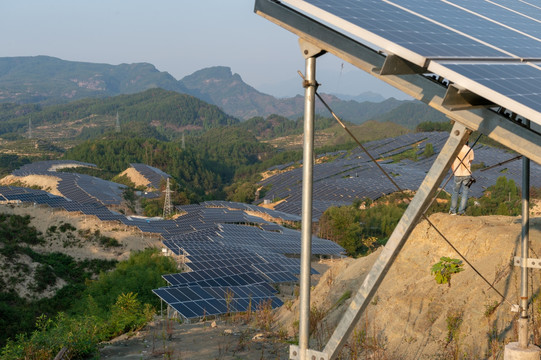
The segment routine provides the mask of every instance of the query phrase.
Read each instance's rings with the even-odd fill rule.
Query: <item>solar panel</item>
[[[478,14],[486,17],[511,28],[541,39],[541,31],[538,20],[541,19],[541,11],[539,5],[536,6],[525,1],[507,0],[484,1],[476,0],[449,0],[449,3],[465,8]]]
[[[426,0],[283,0],[284,3],[300,10],[316,20],[328,24],[352,39],[406,60],[426,69],[425,73],[432,73],[447,79],[451,84],[467,90],[541,126],[540,96],[535,81],[540,77],[541,67],[535,63],[541,61],[541,14],[540,7],[532,3],[504,0],[493,1],[469,0],[454,0],[448,1]],[[478,71],[483,72],[485,67],[496,72],[487,78],[470,76]],[[509,91],[503,84],[506,79],[510,79],[513,89]],[[448,67],[447,61],[454,61],[458,63]],[[469,62],[476,65],[463,64],[457,62]],[[494,66],[495,61],[503,66]],[[523,71],[529,75],[515,73]],[[530,82],[522,76],[532,78]]]
[[[504,96],[513,102],[507,102],[507,108],[518,113],[535,115],[529,109],[541,112],[541,89],[539,85],[541,81],[541,63],[534,64],[528,63],[523,64],[519,63],[496,64],[492,63],[443,63],[440,67],[448,69],[454,73],[449,72],[448,77],[459,78],[458,82],[462,85],[483,94],[488,99],[498,102],[498,98]]]
[[[275,296],[275,290],[267,285],[249,285],[247,286],[219,286],[211,287],[189,286],[174,288],[166,288],[154,289],[153,292],[174,309],[182,316],[186,319],[203,318],[201,317],[237,312],[254,311],[265,304],[269,304],[273,308],[283,305],[283,302]]]
[[[469,1],[456,6],[453,4],[441,1],[427,0],[391,0],[391,3],[414,12],[414,13],[428,18],[444,26],[451,28],[458,33],[463,33],[474,38],[504,51],[516,57],[525,58],[541,58],[541,48],[538,40],[512,28],[503,26],[497,21],[503,17],[499,14],[514,14],[500,11],[492,15],[497,18],[481,16],[474,9],[480,10],[480,6],[475,6],[476,1]],[[535,28],[536,32],[539,28],[539,22]],[[522,22],[527,21],[523,17]]]
[[[304,1],[296,0],[284,0],[283,2],[299,8],[313,16],[321,19],[359,38],[381,46],[387,51],[395,53],[411,52],[426,58],[510,58],[512,57],[498,50],[487,46],[469,37],[460,34],[453,30],[437,24],[430,20],[413,14],[382,0],[308,0]],[[424,61],[411,58],[412,62],[424,65]]]

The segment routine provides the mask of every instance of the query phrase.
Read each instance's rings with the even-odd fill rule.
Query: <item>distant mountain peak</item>
[[[238,73],[233,74],[230,67],[222,66],[215,66],[206,68],[196,71],[180,80],[183,84],[189,88],[195,88],[199,87],[202,82],[208,84],[214,83],[217,81],[238,81],[243,82],[241,77]]]
[[[138,63],[114,65],[62,60],[58,58],[42,55],[37,56],[17,57],[0,57],[0,102],[56,104],[84,98],[111,96],[137,93],[152,88],[160,87],[164,89],[185,93],[187,92],[176,79],[166,72],[161,72],[149,63]]]

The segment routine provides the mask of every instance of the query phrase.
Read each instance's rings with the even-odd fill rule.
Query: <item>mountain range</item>
[[[170,73],[158,71],[152,64],[142,63],[113,65],[68,61],[46,56],[34,57],[8,57],[0,58],[0,103],[38,103],[44,105],[59,104],[90,97],[106,97],[124,94],[133,94],[152,88],[160,88],[194,96],[222,108],[225,112],[242,120],[257,116],[265,117],[272,114],[278,114],[291,118],[302,117],[304,98],[300,96],[280,99],[260,92],[244,82],[239,74],[233,74],[230,68],[220,66],[202,69],[178,81]],[[367,120],[373,116],[382,114],[400,105],[403,101],[393,100],[360,103],[352,99],[345,101],[333,95],[325,95],[326,100],[332,106],[343,111],[343,119],[359,123]],[[327,111],[319,103],[317,111],[323,114]]]
[[[0,103],[36,104],[47,105],[66,103],[85,98],[98,98],[137,93],[154,88],[159,88],[193,96],[199,99],[219,107],[226,113],[241,120],[278,114],[293,119],[302,118],[304,109],[304,97],[299,95],[287,98],[278,98],[261,92],[244,82],[239,74],[233,74],[229,67],[219,66],[202,69],[179,80],[168,73],[157,70],[152,64],[140,63],[115,65],[68,61],[46,56],[0,58]],[[344,120],[359,124],[374,118],[379,118],[383,121],[391,120],[396,116],[402,117],[407,114],[413,117],[406,126],[412,128],[419,122],[417,114],[412,109],[417,109],[423,113],[421,117],[436,121],[445,120],[440,113],[416,102],[391,98],[383,99],[373,92],[355,97],[341,95],[321,94],[330,107]],[[316,101],[316,113],[329,118],[329,112],[320,101]],[[372,101],[357,101],[370,98]],[[393,115],[388,114],[394,109]]]

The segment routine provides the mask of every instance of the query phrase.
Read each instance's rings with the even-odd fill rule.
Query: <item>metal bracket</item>
[[[306,352],[306,357],[304,357],[308,360],[329,360],[329,355],[326,353],[321,352],[313,350],[307,349]],[[291,345],[290,348],[290,352],[289,359],[292,360],[300,360],[300,350],[299,346],[295,345]]]
[[[299,45],[301,49],[302,55],[303,55],[305,59],[312,57],[318,57],[325,54],[327,52],[312,43],[311,43],[301,38],[299,38]]]
[[[384,63],[381,69],[374,68],[373,71],[378,74],[382,76],[387,75],[401,75],[420,74],[427,73],[427,69],[410,62],[396,55],[390,54],[385,58]]]
[[[530,268],[534,268],[541,269],[541,259],[535,259],[530,258],[526,259],[525,267]],[[514,265],[519,267],[523,267],[523,258],[517,256],[515,257],[514,258]]]
[[[466,89],[455,84],[448,85],[447,91],[443,100],[442,105],[446,108],[453,111],[456,110],[462,110],[483,107],[488,107],[496,105],[492,102],[467,89]]]

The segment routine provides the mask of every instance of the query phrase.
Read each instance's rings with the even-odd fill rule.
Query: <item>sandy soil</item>
[[[234,318],[190,324],[180,324],[175,321],[158,318],[142,330],[130,337],[125,335],[105,344],[100,352],[101,358],[106,359],[168,359],[210,360],[214,359],[233,360],[244,359],[249,360],[272,359],[289,359],[288,344],[283,343],[271,333],[260,331],[250,325],[251,321],[240,318]]]
[[[99,230],[102,235],[112,237],[118,240],[122,247],[105,248],[97,244],[85,242],[79,237],[82,243],[71,246],[65,246],[65,235],[57,232],[55,236],[51,237],[47,237],[47,244],[33,247],[34,250],[44,252],[62,252],[77,259],[81,259],[94,258],[124,260],[128,258],[131,251],[141,250],[148,247],[155,247],[160,248],[163,246],[161,240],[156,236],[151,236],[145,235],[131,228],[115,222],[103,222],[92,216],[83,215],[59,210],[54,210],[48,207],[32,206],[0,205],[0,212],[21,215],[31,214],[31,225],[43,234],[46,234],[48,229],[54,225],[58,226],[64,223],[69,223],[79,230],[89,230],[93,232]],[[74,243],[77,241],[70,241]]]
[[[24,186],[29,187],[36,186],[45,191],[49,192],[54,195],[63,196],[57,189],[58,183],[61,179],[54,176],[30,175],[24,177],[20,177],[9,175],[0,180],[0,185],[8,186],[13,184],[22,183]]]
[[[124,171],[118,176],[121,176],[126,175],[135,185],[136,187],[143,186],[149,186],[151,182],[147,179],[136,170],[134,168],[130,167]]]

